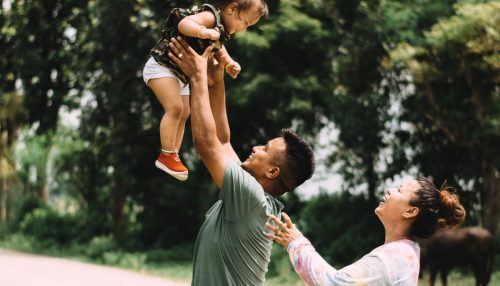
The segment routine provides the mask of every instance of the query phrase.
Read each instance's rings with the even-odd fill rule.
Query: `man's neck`
[[[280,197],[283,194],[278,192],[273,182],[272,182],[268,180],[257,179],[257,181],[263,188],[266,193],[276,198]]]

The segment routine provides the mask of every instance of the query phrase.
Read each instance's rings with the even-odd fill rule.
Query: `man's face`
[[[277,162],[284,154],[286,147],[286,143],[282,137],[278,137],[267,142],[267,144],[263,146],[255,146],[252,148],[252,152],[250,156],[242,163],[241,167],[252,175],[257,179],[264,177],[272,168],[278,167]]]

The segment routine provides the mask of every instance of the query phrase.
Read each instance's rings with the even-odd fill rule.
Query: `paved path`
[[[183,282],[171,281],[164,279],[106,266],[95,265],[64,259],[32,255],[12,251],[3,249],[0,249],[0,285],[4,286],[105,286],[186,286],[190,283]]]

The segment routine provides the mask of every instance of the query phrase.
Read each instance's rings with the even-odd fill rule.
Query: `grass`
[[[476,285],[475,280],[473,274],[469,273],[462,273],[462,271],[452,271],[447,278],[448,285],[459,286],[471,286]],[[489,285],[491,286],[500,285],[500,271],[496,271],[492,273]],[[429,280],[428,273],[425,272],[423,276],[419,281],[419,286],[430,286]],[[439,277],[437,276],[436,281],[434,286],[438,286],[442,285]]]
[[[187,261],[177,262],[170,259],[156,259],[156,262],[148,262],[148,253],[127,253],[115,249],[110,251],[105,251],[95,259],[88,256],[88,246],[73,246],[63,249],[58,248],[47,245],[40,245],[28,237],[16,234],[0,238],[0,247],[25,252],[57,257],[61,257],[80,261],[117,267],[142,273],[188,283],[191,279],[192,267],[191,261]],[[299,277],[293,270],[288,260],[286,253],[279,249],[273,249],[273,253],[271,258],[272,264],[266,279],[265,286],[283,286],[281,285],[294,286],[305,285]],[[464,286],[475,285],[474,276],[466,271],[453,271],[448,277],[448,285],[459,286]],[[495,271],[492,275],[489,286],[500,285],[500,271]],[[426,271],[419,282],[419,286],[429,286],[429,279]],[[436,281],[435,286],[441,285],[440,281]]]

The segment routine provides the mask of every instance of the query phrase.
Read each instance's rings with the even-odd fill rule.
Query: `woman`
[[[445,227],[456,227],[461,225],[465,218],[465,211],[459,200],[458,196],[452,193],[449,188],[443,185],[439,191],[431,181],[425,178],[419,178],[410,181],[397,188],[388,189],[375,211],[385,228],[385,241],[383,245],[376,248],[356,262],[339,270],[332,267],[317,253],[311,244],[294,225],[288,216],[283,212],[284,223],[276,217],[270,216],[277,227],[270,224],[265,225],[272,231],[268,236],[285,247],[289,253],[290,259],[296,271],[308,285],[417,285],[418,279],[420,250],[416,238],[426,238],[435,233],[438,228]]]

